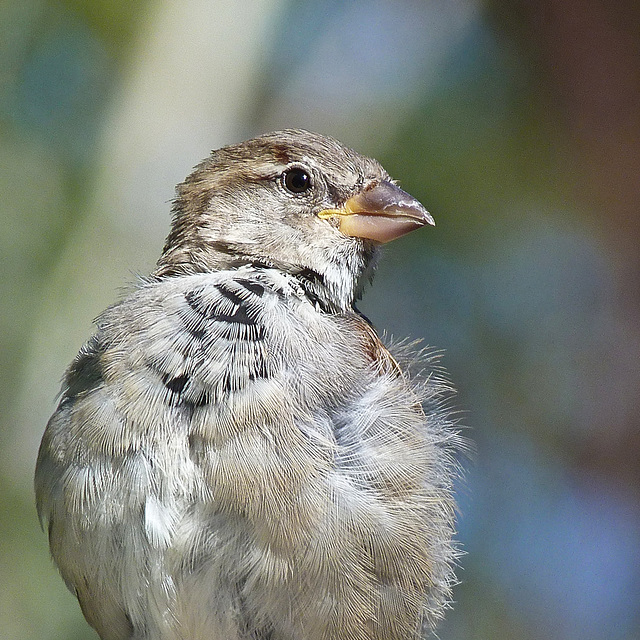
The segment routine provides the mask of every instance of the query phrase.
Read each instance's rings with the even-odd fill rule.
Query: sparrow
[[[448,410],[451,389],[429,357],[386,345],[355,305],[373,272],[381,245],[434,221],[422,204],[398,187],[379,163],[321,135],[294,129],[271,133],[212,152],[176,190],[171,229],[155,270],[96,320],[97,329],[67,370],[59,404],[47,425],[38,455],[35,483],[39,519],[48,530],[51,555],[89,623],[103,640],[402,640],[426,637],[449,605],[457,555],[453,491],[459,435]]]

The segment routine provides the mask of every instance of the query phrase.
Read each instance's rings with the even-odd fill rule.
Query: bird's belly
[[[415,409],[415,397],[391,376],[361,375],[339,406],[329,397],[304,403],[293,394],[291,382],[283,370],[226,397],[224,403],[204,403],[186,408],[157,399],[157,404],[147,403],[146,421],[131,421],[139,430],[136,452],[127,451],[115,474],[107,463],[89,484],[101,487],[99,496],[81,488],[77,495],[92,497],[79,568],[67,573],[69,583],[77,587],[90,574],[94,591],[85,597],[86,609],[100,610],[104,599],[112,600],[125,612],[138,640],[194,640],[231,639],[310,640],[334,638],[395,640],[414,636],[421,621],[425,595],[432,583],[432,551],[426,538],[427,524],[440,517],[441,506],[429,495],[425,481],[430,465],[421,414]],[[73,535],[65,535],[65,548],[58,558],[78,558]],[[120,409],[125,416],[130,407],[125,402]],[[97,563],[94,549],[101,549]]]
[[[400,407],[385,400],[385,385],[380,384],[361,402],[376,409],[370,416],[357,406],[329,419],[332,442],[327,442],[327,424],[306,424],[288,442],[249,431],[222,455],[218,449],[215,463],[221,465],[212,484],[211,507],[199,506],[196,520],[184,523],[171,554],[182,560],[171,569],[176,578],[175,616],[181,625],[194,630],[192,637],[199,638],[200,629],[225,628],[226,638],[245,629],[246,637],[268,637],[273,640],[336,638],[392,640],[414,636],[421,622],[424,597],[433,579],[431,549],[427,538],[427,522],[441,507],[429,495],[425,480],[428,462],[418,415],[407,402]]]

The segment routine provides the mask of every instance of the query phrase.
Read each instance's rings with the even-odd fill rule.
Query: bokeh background
[[[209,150],[275,128],[298,126],[330,134],[378,160],[433,212],[438,224],[389,245],[375,284],[360,305],[379,328],[443,349],[443,362],[459,389],[458,407],[478,450],[459,489],[459,537],[465,548],[455,606],[440,630],[441,640],[628,640],[640,638],[640,249],[640,4],[633,0],[377,0],[329,1],[103,0],[3,0],[0,13],[0,639],[76,640],[95,638],[54,569],[34,510],[31,481],[38,442],[55,400],[63,370],[91,331],[91,319],[118,296],[121,287],[152,268],[167,230],[173,188]]]

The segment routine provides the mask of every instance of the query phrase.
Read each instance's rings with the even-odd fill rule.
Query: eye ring
[[[283,172],[281,178],[283,187],[292,194],[302,194],[310,190],[313,186],[310,173],[302,167],[291,167]]]

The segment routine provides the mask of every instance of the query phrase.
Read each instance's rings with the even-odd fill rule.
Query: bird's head
[[[159,276],[217,270],[251,264],[267,265],[298,277],[328,309],[350,309],[373,270],[378,246],[433,221],[432,217],[418,201],[395,185],[380,164],[347,148],[334,139],[300,130],[283,130],[214,151],[178,188],[173,210],[173,224],[156,271]]]

